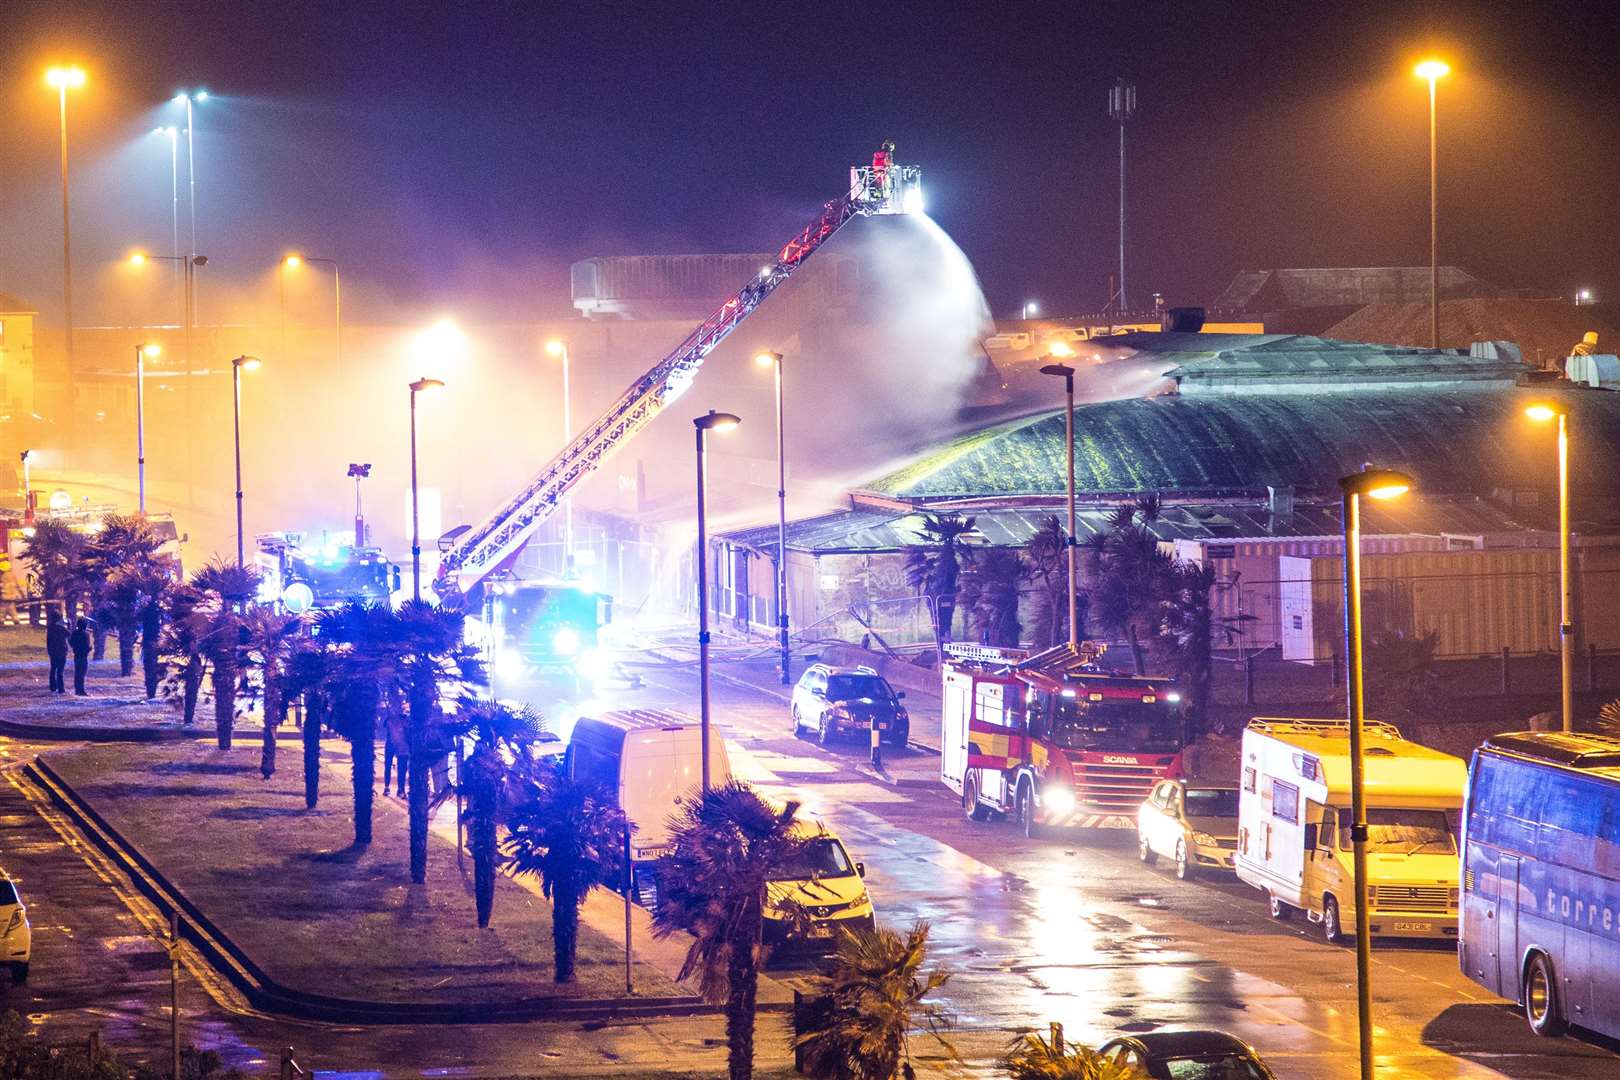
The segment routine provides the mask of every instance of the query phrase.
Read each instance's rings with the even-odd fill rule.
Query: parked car
[[[826,823],[804,817],[794,832],[805,844],[794,864],[787,867],[769,883],[763,914],[763,938],[766,944],[785,952],[824,953],[834,950],[843,930],[872,929],[874,925],[874,906],[864,881],[866,869],[862,862],[851,859],[839,836]]]
[[[815,732],[820,743],[828,744],[841,733],[869,732],[876,723],[884,745],[904,747],[909,737],[909,715],[901,702],[905,692],[897,693],[883,677],[870,667],[837,667],[817,662],[806,669],[794,689],[790,708],[795,737],[807,728]]]
[[[1186,880],[1205,870],[1233,871],[1238,832],[1239,793],[1236,785],[1196,781],[1180,778],[1161,781],[1138,810],[1139,853],[1142,861],[1152,866],[1160,856],[1174,860],[1176,877]]]
[[[1276,1080],[1275,1075],[1250,1046],[1232,1035],[1214,1030],[1162,1031],[1115,1037],[1099,1047],[1098,1052],[1112,1063],[1135,1069],[1139,1073],[1155,1080]]]
[[[27,918],[26,911],[14,881],[0,869],[0,918],[5,924],[4,941],[5,958],[14,984],[26,982],[31,956],[31,928]]]

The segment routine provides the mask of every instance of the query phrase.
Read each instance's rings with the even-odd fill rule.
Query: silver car
[[[1232,871],[1238,832],[1238,790],[1236,785],[1176,778],[1159,782],[1138,811],[1139,854],[1143,862],[1152,866],[1160,856],[1173,860],[1177,877],[1186,880],[1201,871]]]

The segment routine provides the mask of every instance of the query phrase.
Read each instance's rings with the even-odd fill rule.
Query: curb
[[[262,1012],[333,1023],[387,1025],[450,1025],[484,1023],[514,1023],[543,1020],[606,1021],[618,1019],[720,1014],[723,1010],[696,997],[576,999],[533,998],[484,1004],[373,1002],[319,995],[284,986],[268,976],[256,963],[75,791],[41,758],[37,757],[23,771],[86,835],[88,839],[120,866],[138,890],[167,915],[179,911],[182,934],[214,968]]]
[[[15,738],[40,741],[149,743],[186,740],[193,737],[192,733],[180,729],[150,728],[64,727],[53,725],[39,725],[0,719],[0,733]]]

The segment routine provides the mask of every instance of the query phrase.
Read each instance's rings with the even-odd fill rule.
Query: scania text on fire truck
[[[1085,641],[1076,649],[1065,643],[1032,656],[1025,650],[958,644],[947,644],[943,674],[941,778],[960,797],[967,817],[979,822],[994,814],[1013,816],[1030,836],[1052,827],[1136,828],[1137,809],[1159,780],[1180,774],[1180,754],[1187,741],[1186,720],[1172,679],[1158,676],[1137,676],[1103,667],[1104,644]]]

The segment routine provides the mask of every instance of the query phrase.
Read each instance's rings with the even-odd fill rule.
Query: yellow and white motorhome
[[[1352,862],[1349,727],[1346,720],[1255,718],[1242,736],[1237,877],[1268,894],[1272,916],[1283,920],[1302,910],[1333,942],[1353,933],[1357,916]],[[1378,936],[1456,938],[1458,916],[1458,835],[1467,767],[1461,759],[1404,739],[1391,724],[1367,720],[1363,740],[1364,795],[1367,809],[1369,929]]]

